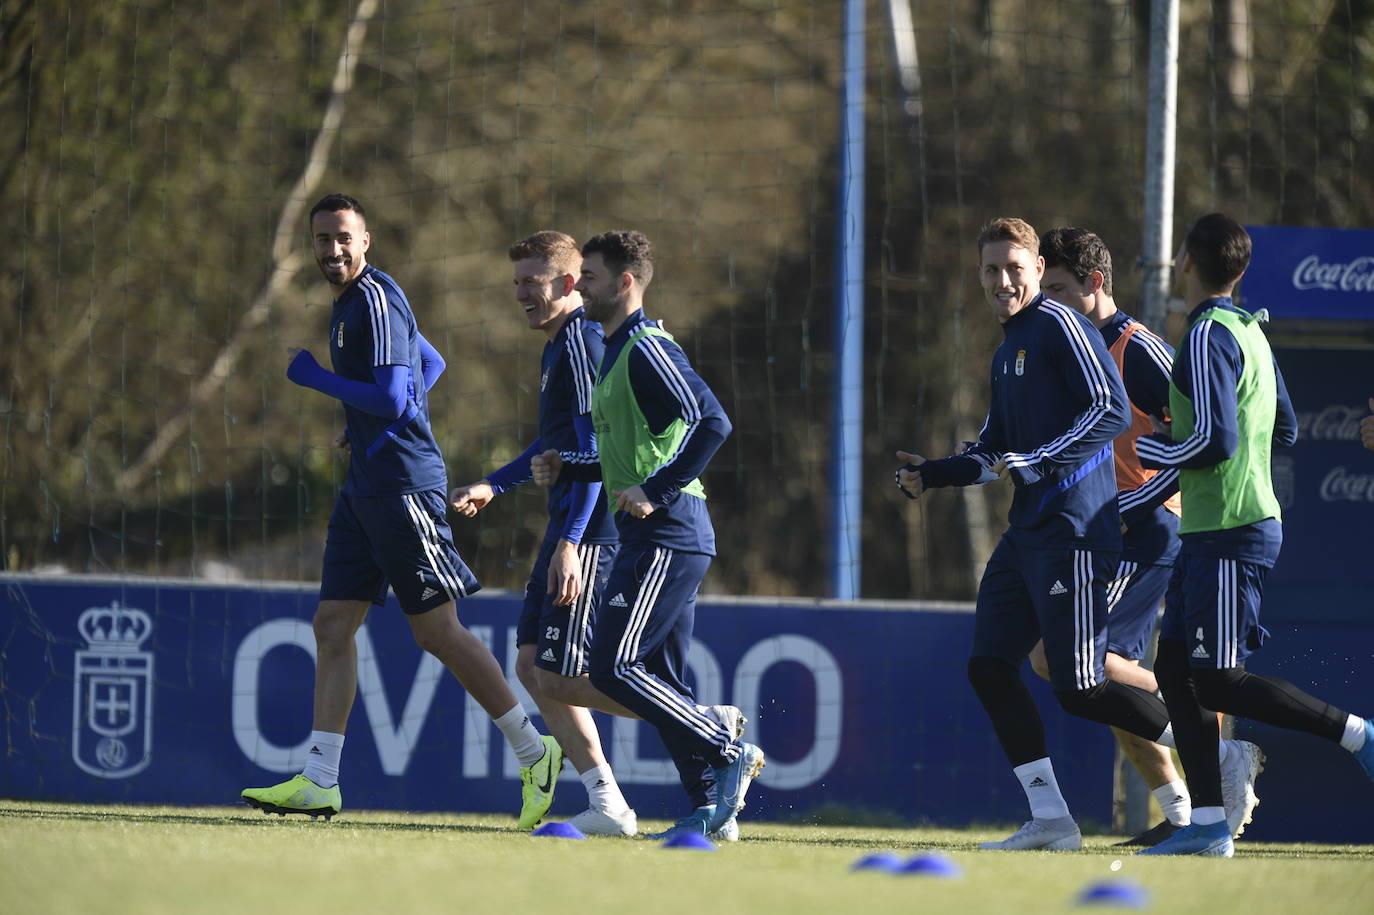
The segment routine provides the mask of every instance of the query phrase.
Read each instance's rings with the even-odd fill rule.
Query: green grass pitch
[[[1089,837],[1080,853],[998,853],[977,851],[976,842],[1008,835],[1010,827],[964,830],[839,827],[743,821],[743,840],[712,852],[666,849],[649,840],[596,838],[580,841],[533,837],[515,831],[512,817],[348,811],[331,822],[265,816],[247,808],[92,806],[0,800],[0,912],[23,913],[404,913],[697,913],[718,909],[758,915],[811,913],[1022,913],[1070,911],[1084,886],[1102,880],[1130,880],[1147,890],[1150,910],[1169,913],[1374,912],[1374,846],[1270,845],[1240,841],[1234,860],[1131,857],[1109,846],[1118,836]],[[957,879],[850,872],[850,866],[864,854],[887,850],[903,856],[934,850],[948,854],[963,871]]]

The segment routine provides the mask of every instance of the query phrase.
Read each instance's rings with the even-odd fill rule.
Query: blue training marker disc
[[[664,840],[662,847],[667,848],[678,848],[698,850],[715,850],[715,845],[703,834],[691,832],[684,832]]]
[[[948,857],[939,853],[926,853],[916,855],[900,866],[900,873],[949,878],[959,877],[962,873],[960,867]]]
[[[570,823],[564,822],[550,822],[533,831],[533,836],[575,839],[585,839],[586,837],[579,829]]]
[[[1142,886],[1133,882],[1124,880],[1116,880],[1091,883],[1083,889],[1075,900],[1075,904],[1082,906],[1096,905],[1135,908],[1146,908],[1149,904],[1149,895],[1147,890]]]
[[[900,869],[903,864],[902,860],[896,855],[890,852],[879,852],[862,857],[851,866],[851,871],[876,870],[890,872],[894,872]]]

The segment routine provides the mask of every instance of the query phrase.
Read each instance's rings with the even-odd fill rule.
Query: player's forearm
[[[926,489],[942,489],[946,486],[970,486],[984,481],[989,473],[996,480],[996,474],[991,474],[991,465],[969,451],[960,455],[954,455],[936,460],[929,460],[921,465],[921,485]]]
[[[655,505],[664,505],[684,486],[700,476],[731,432],[732,427],[727,417],[722,413],[704,418],[691,429],[681,444],[678,453],[666,464],[649,477],[641,486],[647,499]]]
[[[498,495],[532,479],[531,465],[533,457],[543,451],[540,439],[536,438],[518,457],[487,475],[486,480]]]
[[[1171,468],[1161,471],[1153,476],[1137,489],[1118,492],[1118,507],[1122,520],[1127,526],[1131,526],[1146,517],[1179,491],[1179,477],[1177,469]]]
[[[363,411],[388,419],[397,419],[405,412],[408,402],[408,390],[409,370],[400,366],[381,366],[374,369],[374,382],[370,383],[348,379],[325,369],[311,359],[302,359],[299,355],[288,371],[288,377],[297,384],[314,389]]]
[[[562,464],[557,482],[602,482],[602,472],[598,454],[578,451],[558,452]]]
[[[601,495],[601,484],[597,482],[578,482],[573,484],[570,495],[569,510],[562,534],[562,539],[574,544],[580,544],[584,535],[590,518]]]
[[[1080,466],[1100,453],[1129,425],[1124,404],[1124,389],[1120,389],[1123,395],[1121,402],[1113,397],[1111,403],[1079,415],[1064,434],[1030,452],[1006,454],[1007,467],[1015,483],[1023,486]]]
[[[417,333],[417,338],[421,360],[421,371],[423,378],[425,391],[429,391],[445,370],[446,363],[439,351],[422,336]]]

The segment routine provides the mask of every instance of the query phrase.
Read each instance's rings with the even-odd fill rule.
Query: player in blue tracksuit
[[[548,490],[548,521],[538,557],[529,578],[516,632],[517,672],[589,793],[589,807],[570,822],[585,834],[634,835],[637,831],[636,814],[626,803],[606,758],[588,705],[618,714],[633,714],[610,703],[586,681],[588,651],[602,589],[616,550],[617,531],[601,495],[600,482],[560,482]],[[582,258],[575,240],[563,233],[543,230],[513,244],[507,252],[514,268],[515,297],[530,328],[546,336],[540,364],[538,437],[519,456],[476,483],[458,487],[449,495],[455,511],[472,518],[495,497],[531,479],[531,457],[551,447],[560,451],[596,453],[591,417],[591,393],[604,348],[600,325],[586,320],[575,286]]]
[[[370,239],[362,206],[353,197],[331,193],[311,208],[311,231],[317,263],[336,296],[327,335],[333,371],[323,368],[308,350],[297,352],[286,373],[294,383],[320,391],[343,402],[350,469],[328,525],[319,603],[313,623],[317,646],[312,746],[305,770],[291,780],[271,787],[245,789],[243,799],[268,812],[334,815],[342,808],[338,777],[345,729],[356,691],[355,635],[373,604],[383,604],[389,586],[395,593],[418,644],[441,660],[503,731],[522,767],[523,819],[538,819],[548,807],[562,754],[553,738],[542,738],[513,694],[493,654],[458,621],[455,601],[476,591],[480,585],[454,548],[446,518],[446,471],[430,427],[426,392],[442,370],[443,360],[421,335],[407,298],[392,278],[366,263]]]
[[[763,753],[697,704],[685,676],[698,589],[717,547],[699,476],[732,429],[722,406],[670,336],[642,313],[642,296],[653,275],[651,243],[639,232],[608,232],[590,239],[583,247],[582,277],[578,285],[589,317],[602,323],[607,341],[593,401],[598,455],[547,453],[535,459],[535,480],[601,479],[614,508],[621,546],[608,580],[591,651],[591,678],[596,687],[652,724],[663,738],[696,810],[670,830],[705,834],[724,830],[733,822],[751,778],[763,766]]]
[[[989,561],[979,588],[969,678],[1028,797],[1033,819],[1005,841],[984,844],[984,848],[1061,850],[1081,847],[1081,836],[1055,781],[1038,712],[1017,668],[1042,637],[1055,694],[1064,710],[1156,741],[1167,733],[1167,713],[1156,695],[1104,678],[1106,583],[1114,577],[1121,541],[1112,440],[1127,427],[1127,396],[1099,331],[1076,310],[1043,297],[1038,286],[1044,267],[1035,230],[1020,219],[998,219],[985,226],[979,237],[980,275],[985,294],[1006,335],[992,359],[991,404],[980,438],[957,456],[935,461],[899,451],[907,466],[898,471],[898,485],[913,498],[930,488],[988,482],[1008,471],[1016,485],[1007,529]]]

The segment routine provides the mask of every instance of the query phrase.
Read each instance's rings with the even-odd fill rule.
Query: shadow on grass
[[[143,823],[173,825],[228,826],[256,826],[279,823],[286,829],[310,823],[303,816],[287,817],[278,815],[262,814],[246,806],[239,810],[228,811],[222,815],[159,813],[144,813],[129,811],[73,808],[63,809],[41,809],[0,807],[0,818],[58,821]],[[516,833],[512,828],[466,824],[356,819],[344,817],[339,825],[352,829],[382,831],[398,831],[480,833]]]

